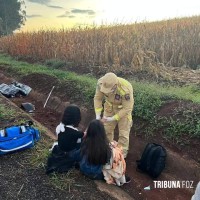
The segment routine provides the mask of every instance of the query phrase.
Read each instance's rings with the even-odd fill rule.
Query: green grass
[[[50,176],[50,182],[55,188],[65,191],[71,192],[71,186],[75,184],[75,174],[73,174],[74,170],[73,169],[67,173],[60,174],[52,173]]]
[[[45,130],[42,130],[40,126],[41,138],[40,140],[30,152],[28,160],[32,167],[35,168],[43,168],[44,172],[47,161],[49,154],[50,156],[50,152],[49,150],[51,147],[53,143],[53,140],[46,136],[44,133]],[[49,175],[49,184],[54,186],[56,188],[61,190],[70,191],[71,186],[74,185],[75,181],[75,177],[76,175],[72,169],[67,173],[60,174],[56,173],[53,173]]]
[[[128,80],[132,83],[134,91],[135,106],[134,107],[134,117],[139,117],[150,122],[148,124],[152,124],[154,128],[167,127],[166,135],[169,135],[170,138],[172,134],[173,135],[177,135],[181,134],[188,133],[195,136],[200,136],[200,132],[199,127],[200,122],[198,119],[200,113],[196,113],[197,119],[191,123],[189,119],[193,115],[189,112],[185,117],[185,121],[180,122],[176,119],[171,120],[169,119],[157,119],[156,114],[162,105],[169,100],[183,100],[190,101],[197,104],[200,104],[200,94],[199,89],[195,86],[186,86],[182,87],[174,86],[162,86],[158,84],[152,83],[144,83]],[[12,57],[0,54],[0,64],[4,66],[9,73],[19,76],[27,75],[33,73],[46,74],[55,77],[60,81],[61,85],[65,85],[68,87],[69,91],[73,91],[73,96],[71,97],[74,102],[82,100],[82,104],[92,107],[93,103],[93,99],[95,91],[97,80],[93,77],[85,75],[78,75],[74,73],[57,69],[50,68],[44,65],[32,64],[16,61]],[[168,133],[171,131],[170,135]]]
[[[19,125],[21,124],[25,124],[23,123],[27,122],[28,114],[26,113],[20,112],[16,112],[16,110],[14,110],[14,109],[9,106],[11,105],[6,105],[3,103],[1,103],[1,95],[0,98],[0,122],[2,119],[2,121],[4,120],[9,122],[10,121],[14,122],[14,123]]]
[[[11,110],[8,106],[4,106],[6,105],[0,103],[0,120],[3,119],[1,120],[6,119],[8,119],[16,115],[16,113],[12,108]]]
[[[194,85],[180,87],[178,86],[162,86],[158,84],[152,83],[141,83],[132,81],[133,87],[135,87],[135,89],[141,91],[145,91],[145,93],[149,93],[160,97],[162,99],[178,99],[191,101],[195,103],[200,103],[200,88],[196,88],[198,87]]]
[[[84,75],[82,76],[76,74],[72,72],[64,71],[56,69],[49,69],[47,66],[35,64],[30,64],[26,62],[20,62],[15,60],[11,57],[3,54],[0,54],[0,63],[3,64],[12,71],[22,76],[32,73],[41,73],[53,76],[57,78],[62,81],[70,80],[75,82],[78,83],[79,88],[85,87],[83,88],[87,88],[86,92],[90,98],[91,94],[91,90],[93,91],[92,96],[94,93],[94,89],[96,86],[97,79]],[[174,87],[176,86],[162,86],[158,84],[152,83],[142,83],[128,80],[132,83],[135,93],[140,92],[144,92],[151,95],[151,94],[160,97],[160,98],[165,97],[180,99],[185,100],[189,100],[195,103],[200,103],[200,93],[198,88],[194,86]]]
[[[52,68],[57,69],[65,67],[66,63],[67,62],[56,59],[50,59],[45,61],[45,65]]]

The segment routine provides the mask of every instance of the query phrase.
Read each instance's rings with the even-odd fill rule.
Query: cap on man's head
[[[101,92],[106,94],[111,93],[114,86],[114,85],[118,84],[118,80],[116,75],[114,73],[108,72],[110,73],[107,73],[101,78],[99,82],[100,84],[100,90]]]

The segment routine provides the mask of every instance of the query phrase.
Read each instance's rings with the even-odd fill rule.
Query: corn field
[[[80,65],[85,66],[111,66],[115,68],[128,68],[134,71],[144,71],[162,66],[167,67],[189,67],[193,69],[200,68],[200,16],[195,16],[195,17],[175,19],[157,22],[145,23],[137,23],[129,25],[125,25],[121,24],[113,26],[105,26],[103,25],[99,27],[94,26],[89,28],[86,27],[82,29],[62,29],[58,31],[54,30],[39,30],[36,32],[25,32],[17,33],[13,35],[0,38],[0,50],[11,55],[11,56],[31,58],[37,61],[37,60],[44,61],[50,59],[56,59],[68,62],[73,62],[76,66]]]

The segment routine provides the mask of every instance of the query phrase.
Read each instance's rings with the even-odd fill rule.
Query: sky
[[[132,0],[25,0],[25,4],[26,16],[27,19],[24,26],[19,31],[36,31],[42,29],[51,29],[70,28],[84,26],[88,25],[117,24],[123,24],[147,21],[157,21],[175,18],[178,17],[188,17],[196,15],[200,15],[200,0],[136,0],[138,1]]]

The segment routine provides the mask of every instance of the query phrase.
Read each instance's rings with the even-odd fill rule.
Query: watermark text
[[[185,181],[153,181],[154,183],[154,188],[191,188],[189,189],[194,188],[193,185],[193,181],[189,181],[187,180]]]

